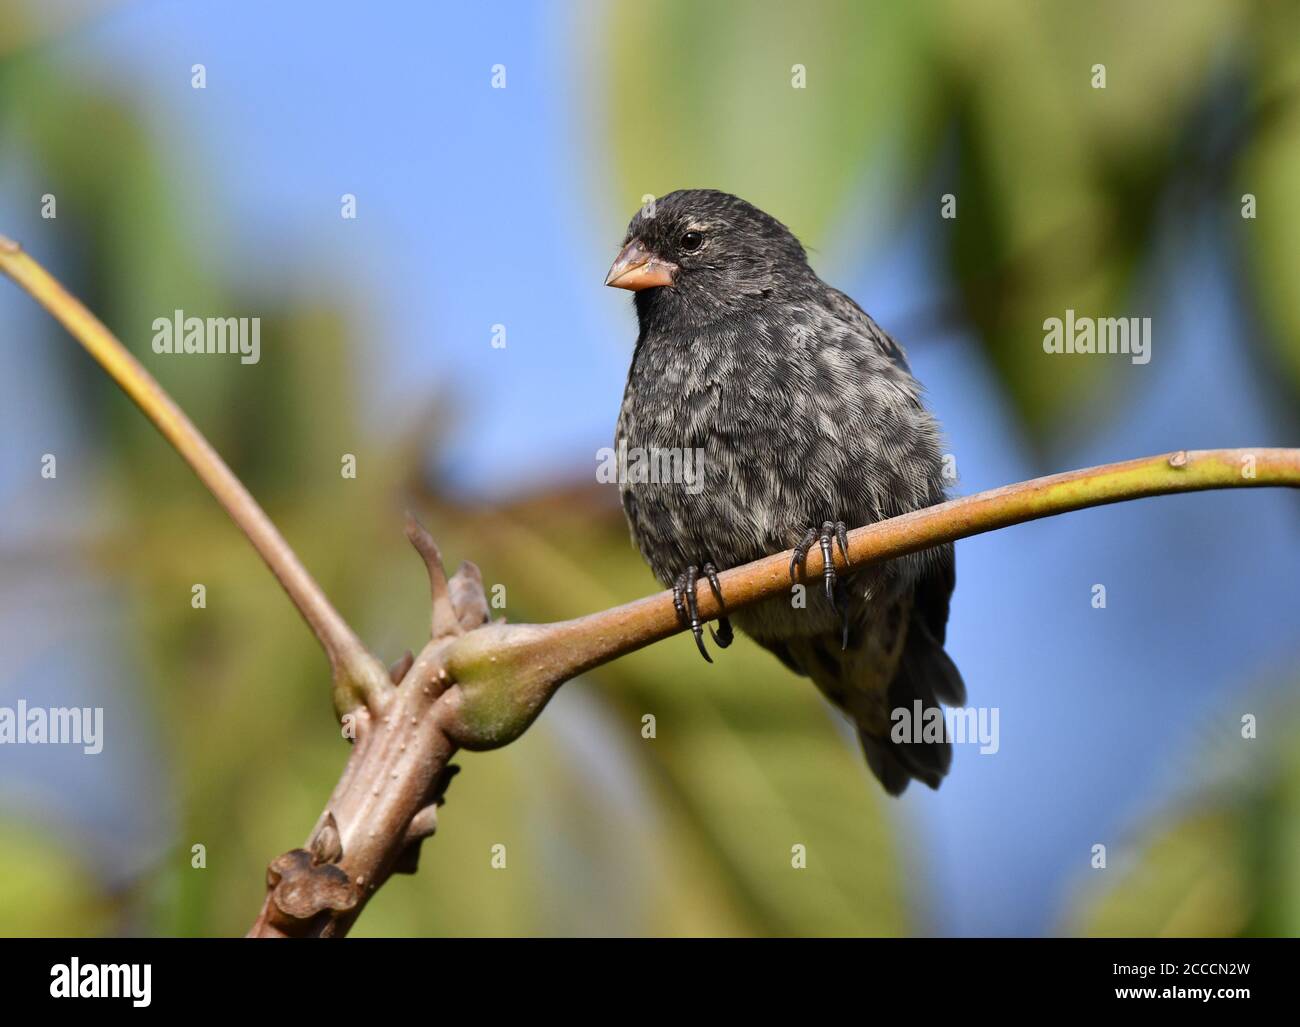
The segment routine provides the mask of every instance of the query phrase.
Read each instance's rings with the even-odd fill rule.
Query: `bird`
[[[651,199],[636,212],[604,284],[631,291],[639,328],[616,428],[615,447],[628,452],[698,454],[696,486],[634,474],[622,475],[619,495],[634,542],[655,576],[672,591],[677,614],[708,662],[697,592],[708,583],[722,612],[710,634],[719,649],[732,644],[734,626],[814,685],[854,723],[867,765],[889,795],[901,795],[913,779],[936,789],[951,767],[952,749],[946,733],[899,727],[920,712],[926,720],[966,701],[965,682],[944,647],[956,566],[951,543],[839,574],[832,563],[833,546],[847,559],[847,530],[943,502],[947,497],[941,432],[902,349],[854,300],[817,277],[798,238],[780,221],[739,197],[713,189],[686,189]],[[719,572],[792,548],[791,593],[727,612]],[[799,570],[814,545],[823,557],[822,580],[814,590],[798,584]]]

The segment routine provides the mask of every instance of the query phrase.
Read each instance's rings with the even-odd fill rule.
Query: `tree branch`
[[[1160,495],[1238,487],[1300,487],[1300,449],[1261,448],[1188,451],[1143,458],[1048,476],[972,495],[849,531],[848,560],[834,553],[838,570],[861,567],[974,535],[1085,508]],[[450,654],[449,668],[466,698],[448,727],[466,748],[489,748],[508,742],[523,731],[562,681],[684,630],[669,591],[664,592],[570,621],[538,626],[491,624],[461,640]],[[765,599],[790,592],[791,550],[720,573],[719,580],[728,611]],[[721,613],[711,589],[700,588],[697,595],[701,619],[712,619]],[[820,579],[823,563],[816,546],[801,567],[800,581]]]
[[[343,936],[390,873],[415,871],[421,841],[437,829],[436,812],[455,768],[449,762],[457,749],[490,749],[509,743],[525,731],[564,680],[683,630],[669,591],[571,621],[542,625],[491,623],[479,571],[467,562],[448,582],[433,538],[411,519],[406,534],[429,569],[432,636],[419,655],[394,665],[395,683],[342,620],[252,497],[165,392],[102,324],[17,246],[0,236],[0,267],[52,312],[131,397],[193,468],[253,543],[325,647],[335,672],[336,702],[353,747],[343,774],[305,847],[284,854],[269,864],[265,902],[249,936]],[[1300,448],[1185,451],[1059,474],[969,496],[849,532],[847,557],[833,557],[843,571],[1039,518],[1142,497],[1233,487],[1300,486]],[[788,593],[791,587],[790,550],[720,574],[728,611]],[[822,556],[813,549],[799,572],[805,583],[822,575]],[[698,591],[700,614],[707,620],[721,613],[710,589]]]
[[[372,656],[337,611],[253,497],[179,407],[115,336],[54,278],[15,243],[0,234],[0,268],[54,316],[118,384],[190,466],[249,539],[318,638],[330,660],[335,686],[335,702],[341,715],[368,695],[378,698],[387,686],[387,675],[379,661]]]

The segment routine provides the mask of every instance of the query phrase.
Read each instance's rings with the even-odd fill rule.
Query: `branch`
[[[36,261],[24,253],[18,245],[0,234],[0,268],[52,314],[121,387],[181,455],[249,539],[322,644],[329,659],[334,680],[336,705],[341,715],[369,695],[377,699],[387,685],[387,675],[337,611],[253,497],[179,407],[115,336]]]
[[[448,693],[452,683],[446,667],[448,651],[460,639],[488,623],[488,606],[477,567],[466,562],[448,582],[433,538],[410,517],[406,533],[428,569],[433,609],[431,638],[417,658],[401,660],[393,669],[399,677],[379,716],[365,706],[349,713],[343,720],[353,747],[347,765],[305,848],[292,850],[274,860],[268,869],[267,890],[262,909],[248,933],[249,937],[338,937],[345,934],[376,890],[394,873],[416,873],[421,843],[437,830],[437,813],[449,782],[459,768],[449,763],[460,743],[447,731]]]
[[[524,732],[564,680],[683,630],[669,591],[575,620],[545,625],[491,623],[478,569],[467,563],[448,581],[434,539],[411,519],[406,534],[427,566],[430,582],[432,636],[417,658],[408,656],[393,667],[393,683],[328,601],[256,502],[165,392],[102,324],[17,246],[0,236],[0,267],[54,314],[152,420],[243,529],[325,647],[335,673],[336,703],[353,747],[343,774],[305,847],[284,854],[269,864],[265,902],[249,936],[343,936],[389,874],[415,871],[421,842],[437,828],[437,808],[456,769],[449,761],[458,749],[491,749],[508,743]],[[1257,449],[1179,452],[1045,477],[955,500],[849,532],[847,555],[834,556],[838,569],[858,568],[981,533],[1070,511],[1156,495],[1235,487],[1300,486],[1300,449]],[[728,611],[788,592],[790,550],[720,574]],[[821,577],[823,557],[814,549],[800,568],[803,582]],[[699,612],[706,620],[722,613],[710,589],[698,591]]]
[[[420,841],[436,828],[436,809],[452,769],[448,762],[457,749],[484,750],[506,745],[523,733],[562,684],[582,672],[683,630],[669,591],[575,620],[543,625],[490,623],[478,573],[466,564],[448,584],[433,542],[419,525],[408,522],[408,535],[430,571],[435,636],[397,687],[390,713],[358,744],[306,850],[294,850],[272,864],[268,896],[249,936],[338,936],[346,932],[372,894],[392,873],[413,871]],[[847,559],[835,558],[840,570],[861,567],[976,534],[1074,510],[1148,496],[1231,487],[1300,486],[1300,450],[1262,449],[1181,452],[1051,476],[974,495],[851,531]],[[719,579],[728,611],[790,592],[790,550],[723,573]],[[700,614],[708,619],[721,613],[710,590],[699,590]],[[814,549],[802,571],[804,582],[821,577],[821,557]],[[352,884],[343,903],[339,898],[339,869]],[[354,824],[351,840],[332,831],[334,824]]]
[[[1052,475],[960,498],[848,532],[848,561],[835,552],[836,569],[857,568],[1023,522],[1107,504],[1175,493],[1242,487],[1300,487],[1300,449],[1259,448],[1176,452]],[[562,681],[684,630],[668,590],[624,605],[568,621],[539,626],[492,624],[463,638],[453,650],[449,667],[466,698],[449,728],[467,748],[490,748],[518,737]],[[720,573],[719,580],[728,611],[790,592],[791,550]],[[815,546],[801,566],[801,582],[820,579],[823,558]],[[722,613],[710,588],[697,592],[700,618],[711,619]]]

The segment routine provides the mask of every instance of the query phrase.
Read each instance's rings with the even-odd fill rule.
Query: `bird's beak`
[[[662,259],[650,253],[639,239],[633,239],[619,253],[606,278],[605,285],[635,291],[650,288],[673,285],[678,267],[673,263]]]

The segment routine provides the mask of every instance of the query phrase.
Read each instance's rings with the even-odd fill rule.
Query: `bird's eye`
[[[686,252],[693,252],[699,250],[703,242],[703,237],[701,233],[697,231],[688,231],[681,237],[679,245],[682,250]]]

